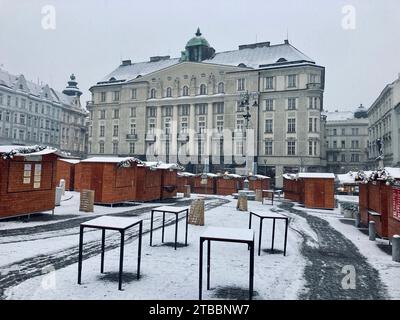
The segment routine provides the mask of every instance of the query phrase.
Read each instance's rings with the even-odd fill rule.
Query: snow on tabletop
[[[96,227],[100,227],[120,229],[125,229],[140,221],[141,219],[129,217],[120,217],[106,216],[102,216],[85,222],[80,224],[82,225],[80,226],[92,227],[90,226]]]
[[[334,179],[335,177],[336,176],[332,173],[299,173],[297,174],[298,178],[325,178]]]
[[[152,209],[155,211],[164,211],[173,212],[178,213],[176,212],[181,212],[188,209],[190,207],[184,207],[186,206],[181,207],[173,206],[162,206]]]
[[[263,217],[280,218],[288,218],[285,215],[270,211],[260,210],[251,210],[251,212],[259,216]]]
[[[254,232],[253,230],[245,229],[234,228],[216,227],[208,227],[205,232],[200,236],[202,237],[216,239],[236,240],[245,241],[253,241],[254,239]]]

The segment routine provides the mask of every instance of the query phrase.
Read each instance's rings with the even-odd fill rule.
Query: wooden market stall
[[[336,190],[337,194],[342,195],[358,195],[359,193],[359,182],[355,180],[355,175],[358,173],[354,172],[349,172],[345,174],[340,174],[336,175],[336,182],[337,186]]]
[[[31,214],[55,209],[56,168],[57,159],[61,154],[57,150],[48,147],[34,146],[30,147],[26,146],[22,147],[16,146],[0,146],[0,218]]]
[[[137,182],[139,183],[137,166],[141,161],[132,157],[125,158],[115,157],[94,157],[83,160],[75,166],[75,190],[79,191],[84,189],[95,190],[94,201],[97,204],[113,204],[122,202],[135,200]]]
[[[335,178],[334,174],[330,173],[298,173],[296,178],[300,180],[299,192],[300,190],[300,202],[302,202],[306,208],[331,209],[335,209],[334,188],[335,182]]]
[[[221,195],[232,195],[233,193],[237,193],[238,191],[239,190],[243,188],[243,183],[244,177],[237,174],[232,174],[226,173],[222,175],[218,175],[216,179],[216,194]]]
[[[254,191],[257,190],[266,190],[270,189],[270,177],[261,175],[250,175],[248,181],[249,179],[249,189]]]
[[[75,165],[79,163],[81,161],[77,159],[65,159],[61,158],[57,160],[56,179],[58,186],[61,179],[65,179],[65,190],[69,191],[73,191],[74,189],[75,167]]]
[[[177,181],[177,189],[179,193],[185,193],[186,191],[185,186],[189,185],[192,190],[193,187],[195,174],[194,174],[187,172],[178,172]]]
[[[286,199],[292,201],[300,202],[301,198],[301,187],[302,181],[297,179],[296,175],[294,174],[284,174],[283,177],[283,185],[284,199]]]
[[[157,169],[154,162],[145,162],[137,166],[136,189],[134,199],[136,201],[144,201],[142,202],[160,200],[162,196],[162,170]]]
[[[374,221],[377,234],[382,238],[390,238],[396,234],[400,234],[400,168],[393,168],[387,167],[383,169],[371,172],[363,172],[357,177],[360,182],[359,207],[361,224],[368,227],[369,221]]]
[[[179,165],[175,163],[167,163],[159,162],[155,165],[156,169],[161,171],[161,199],[170,199],[176,197],[178,190],[178,171],[182,171],[184,168]]]
[[[193,179],[193,187],[192,189],[193,193],[202,194],[216,194],[216,182],[218,175],[211,173],[204,173],[202,174],[197,174]]]

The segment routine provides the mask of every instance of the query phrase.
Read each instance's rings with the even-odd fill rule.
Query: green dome
[[[186,48],[196,46],[205,46],[210,47],[210,46],[207,40],[203,37],[202,38],[200,30],[198,27],[196,34],[195,34],[196,36],[189,40],[186,45]]]

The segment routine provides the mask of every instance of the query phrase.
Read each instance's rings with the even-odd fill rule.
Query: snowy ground
[[[167,216],[166,243],[161,245],[161,229],[156,230],[153,236],[153,247],[149,246],[149,220],[151,208],[167,203],[149,203],[128,207],[109,207],[95,206],[95,213],[78,213],[79,193],[68,193],[53,217],[48,214],[29,221],[25,220],[0,221],[0,299],[198,299],[199,238],[208,226],[247,228],[249,213],[236,211],[236,200],[230,197],[206,196],[205,226],[189,226],[188,247],[181,246],[175,251],[172,245],[174,234],[174,216]],[[252,219],[256,237],[255,276],[254,283],[255,299],[400,299],[400,264],[391,261],[391,256],[383,251],[387,242],[371,242],[365,234],[354,227],[353,221],[345,221],[338,210],[310,210],[291,203],[277,202],[275,207],[250,200],[248,210],[261,210],[290,217],[286,258],[279,250],[283,250],[284,222],[276,224],[275,254],[269,253],[272,223],[265,219],[261,256],[257,256],[258,242],[258,218]],[[211,258],[211,290],[207,292],[204,282],[203,299],[246,299],[248,295],[249,252],[245,244],[221,243],[213,242]],[[106,240],[105,274],[100,274],[100,231],[86,229],[84,240],[85,259],[83,263],[82,285],[77,285],[77,259],[79,224],[100,215],[139,216],[144,221],[141,274],[140,281],[136,280],[137,244],[137,231],[134,227],[126,235],[123,291],[118,291],[119,233],[108,232]],[[354,264],[357,274],[357,285],[355,290],[344,290],[341,285],[343,277],[342,266]],[[191,199],[175,199],[168,204],[183,206],[190,204]],[[184,220],[179,221],[179,243],[184,243]],[[155,228],[160,227],[161,221],[157,214]]]

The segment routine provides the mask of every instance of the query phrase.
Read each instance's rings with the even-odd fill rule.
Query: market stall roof
[[[185,177],[191,177],[195,176],[195,174],[187,172],[178,172],[178,176]]]
[[[358,184],[357,180],[356,182],[355,180],[355,176],[356,172],[351,172],[351,171],[345,174],[337,174],[337,179],[340,184]]]
[[[86,163],[119,163],[127,161],[130,161],[138,163],[142,163],[142,161],[136,158],[132,157],[92,157],[81,161],[81,162]]]
[[[68,154],[57,149],[46,146],[37,146],[39,145],[31,146],[24,146],[6,145],[2,145],[4,146],[0,146],[0,154],[2,154],[3,158],[11,158],[14,156],[39,156],[51,154],[55,154],[59,156],[65,157],[69,155]]]
[[[174,163],[166,163],[159,161],[160,162],[150,161],[145,161],[147,162],[142,162],[142,166],[148,167],[156,169],[169,170],[184,170],[184,168],[178,164]]]
[[[251,175],[251,177],[254,177],[260,180],[268,179],[271,177],[257,174],[255,175]]]
[[[299,178],[319,178],[330,179],[334,179],[335,177],[336,176],[332,173],[298,173],[297,176]]]
[[[81,162],[81,160],[79,159],[67,159],[63,158],[58,160],[62,161],[72,164],[77,164]]]

